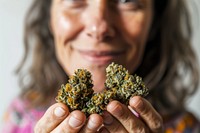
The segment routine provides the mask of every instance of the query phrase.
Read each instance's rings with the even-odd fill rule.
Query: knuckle
[[[134,119],[129,118],[125,120],[124,122],[128,128],[129,126],[131,130],[136,128],[140,126]]]
[[[124,122],[127,123],[132,120],[131,119],[131,118],[129,113],[123,112],[120,117],[121,117],[121,120],[122,118]]]
[[[49,132],[49,131],[51,128],[51,120],[50,122],[51,118],[49,117],[44,117],[42,118],[38,121],[34,127],[33,131],[34,129],[34,133],[45,133]]]
[[[141,123],[137,122],[134,120],[130,119],[130,120],[126,122],[127,127],[129,127],[129,131],[133,131],[135,133],[147,133],[145,126]]]
[[[123,129],[119,126],[114,127],[111,131],[116,133],[117,132],[125,132],[126,133],[126,132],[122,130]]]
[[[105,125],[102,127],[108,129],[109,132],[116,133],[127,133],[123,126],[117,122],[113,124],[108,126],[106,125]]]
[[[34,128],[34,133],[45,133],[44,128],[41,127],[39,123],[37,123]]]
[[[163,120],[160,116],[159,119],[155,120],[152,124],[154,125],[152,125],[154,133],[155,132],[161,132],[163,129]]]
[[[147,129],[143,127],[139,126],[138,127],[133,129],[133,132],[136,133],[148,133]]]

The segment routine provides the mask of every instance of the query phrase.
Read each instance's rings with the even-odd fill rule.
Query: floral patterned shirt
[[[23,101],[19,98],[15,99],[14,99],[4,116],[2,133],[33,133],[33,130],[36,123],[42,116],[45,112],[46,109],[45,108],[41,109],[30,109],[26,107],[28,107],[28,103],[24,101]],[[200,126],[199,121],[190,113],[186,112],[176,117],[172,120],[164,125],[165,127],[164,133],[200,133]]]
[[[28,103],[24,101],[23,101],[19,98],[17,98],[13,100],[13,101],[8,108],[8,109],[5,113],[3,120],[3,126],[2,133],[33,133],[34,126],[36,123],[42,116],[45,112],[45,109],[28,109]]]
[[[167,123],[165,123],[165,133],[200,133],[200,123],[197,119],[197,118],[194,117],[194,115],[188,112],[183,112],[183,113],[175,117]]]

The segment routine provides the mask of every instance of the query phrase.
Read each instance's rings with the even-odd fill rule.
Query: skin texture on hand
[[[104,120],[105,126],[110,133],[118,132],[122,132],[127,131],[125,132],[147,133],[151,132],[152,133],[161,133],[163,129],[163,122],[161,117],[154,109],[148,101],[147,101],[143,98],[139,96],[134,96],[136,97],[131,98],[130,103],[129,103],[131,108],[133,108],[140,116],[139,118],[132,113],[128,108],[128,107],[124,105],[117,101],[112,101],[107,107],[108,112],[113,115],[107,116],[110,114],[107,114],[104,118],[103,116]],[[108,119],[109,116],[109,121]]]
[[[84,113],[80,111],[76,110],[70,113],[66,105],[61,103],[57,103],[53,105],[48,109],[44,115],[38,122],[35,127],[34,131],[38,133],[46,133],[50,132],[55,133],[61,132],[68,133],[72,132],[75,133],[93,133],[104,132],[113,133],[120,132],[126,133],[130,132],[143,133],[161,133],[163,129],[163,122],[161,117],[147,100],[139,96],[134,96],[136,97],[131,98],[129,103],[130,107],[134,109],[140,116],[139,118],[134,115],[127,106],[117,101],[113,101],[108,104],[106,113],[105,111],[102,116],[95,114],[90,115],[87,119]]]
[[[101,125],[103,124],[103,120],[102,117],[96,114],[90,115],[86,122],[86,117],[84,113],[80,111],[76,110],[70,113],[66,105],[65,105],[61,103],[57,103],[49,107],[49,108],[41,119],[39,120],[34,129],[35,133],[50,133],[48,132],[57,133],[62,133],[60,132],[68,133],[85,132],[89,133],[92,132],[96,132]]]

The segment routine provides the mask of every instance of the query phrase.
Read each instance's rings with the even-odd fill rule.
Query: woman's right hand
[[[97,114],[93,114],[89,116],[88,120],[86,122],[86,117],[84,113],[80,111],[76,110],[70,113],[69,110],[66,105],[65,105],[61,103],[55,103],[54,105],[50,106],[41,119],[37,122],[35,127],[34,130],[35,133],[50,133],[48,132],[57,133],[75,133],[79,132],[86,133],[95,133],[101,126],[103,122],[103,120],[101,116]]]

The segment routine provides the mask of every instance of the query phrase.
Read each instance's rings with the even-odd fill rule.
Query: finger
[[[37,123],[34,129],[35,133],[36,132],[44,133],[49,132],[51,131],[65,119],[69,113],[67,106],[63,105],[65,104],[59,103],[57,103],[55,104],[48,108],[48,109],[43,116]]]
[[[163,131],[163,122],[162,118],[149,102],[143,98],[139,96],[134,96],[136,97],[131,98],[129,103],[132,108],[134,108],[135,111],[139,113],[140,116],[145,122],[153,133],[159,133]]]
[[[128,132],[145,132],[147,133],[148,131],[148,129],[145,124],[132,113],[128,108],[128,107],[118,101],[113,101],[108,104],[107,109],[123,126]]]
[[[103,122],[103,120],[101,116],[97,114],[91,114],[88,119],[88,121],[86,125],[82,128],[81,133],[85,132],[86,133],[92,133],[97,132],[98,129],[102,126]]]
[[[98,132],[99,133],[112,133],[110,132],[109,131],[106,127],[102,126]],[[115,131],[115,133],[116,133],[116,132]]]
[[[86,117],[84,113],[78,110],[74,110],[76,111],[71,112],[68,117],[57,126],[52,132],[53,133],[75,133],[79,132],[81,128],[82,128],[85,123],[86,119]]]
[[[105,111],[102,116],[104,121],[104,126],[106,129],[107,130],[111,133],[121,132],[126,133],[127,131],[121,123],[116,119],[108,112]]]

